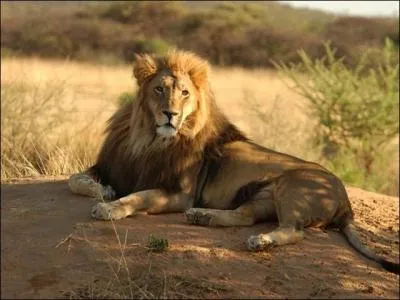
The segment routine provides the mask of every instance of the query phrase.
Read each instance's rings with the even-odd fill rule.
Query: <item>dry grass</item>
[[[93,106],[97,106],[106,102],[109,104],[113,103],[121,91],[131,90],[134,85],[133,81],[131,77],[132,72],[130,66],[118,66],[112,67],[87,63],[82,63],[66,60],[54,60],[34,58],[15,58],[11,57],[1,59],[2,66],[1,71],[1,83],[28,83],[32,86],[40,86],[47,82],[57,80],[65,82],[65,94],[63,98],[58,100],[64,102],[66,101],[71,102],[71,98],[75,100],[79,103],[79,111],[85,113],[93,111]],[[112,112],[113,106],[108,107],[110,113]]]
[[[95,156],[101,143],[101,134],[106,118],[114,111],[111,99],[115,96],[110,93],[101,93],[112,88],[106,85],[112,84],[104,78],[102,70],[90,65],[82,67],[70,62],[64,61],[51,62],[34,59],[3,59],[2,63],[1,76],[1,123],[2,127],[1,138],[2,143],[1,176],[2,180],[17,177],[32,176],[44,174],[53,175],[68,174],[82,170],[94,161]],[[88,79],[89,84],[85,84],[84,78]],[[86,74],[81,70],[89,70]]]

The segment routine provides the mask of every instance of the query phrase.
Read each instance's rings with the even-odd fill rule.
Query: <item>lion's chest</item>
[[[110,184],[116,191],[119,197],[121,197],[135,192],[152,189],[161,189],[171,193],[180,192],[181,188],[181,176],[173,172],[168,173],[166,168],[162,168],[160,165],[154,166],[144,166],[140,163],[127,166],[126,165],[121,175],[118,171],[111,172]]]
[[[116,192],[118,197],[122,197],[135,192],[152,189],[161,189],[169,193],[177,193],[191,190],[192,184],[199,165],[201,161],[196,157],[192,157],[190,160],[188,156],[183,156],[184,160],[178,158],[182,157],[172,157],[162,153],[148,157],[139,157],[128,162],[126,159],[120,159],[116,156],[114,162],[106,167],[106,174],[109,179],[107,184],[110,184]]]

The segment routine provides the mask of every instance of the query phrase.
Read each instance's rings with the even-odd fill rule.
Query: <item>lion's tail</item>
[[[366,257],[379,263],[382,267],[388,271],[396,274],[400,274],[400,265],[386,260],[378,256],[371,250],[364,245],[361,241],[352,220],[344,226],[341,230],[346,237],[350,244],[358,251]]]

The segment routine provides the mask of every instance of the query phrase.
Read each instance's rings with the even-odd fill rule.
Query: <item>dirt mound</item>
[[[350,247],[341,234],[335,231],[307,230],[305,240],[299,244],[280,247],[263,253],[251,253],[246,250],[245,241],[251,235],[272,230],[277,224],[259,224],[251,227],[217,228],[198,227],[185,224],[183,214],[153,215],[142,214],[112,223],[92,220],[89,213],[94,201],[88,198],[73,195],[68,189],[65,177],[47,178],[8,181],[2,184],[1,191],[1,298],[8,298],[152,298],[156,297],[189,298],[207,297],[242,298],[254,297],[275,298],[399,298],[399,277],[384,270],[379,266],[363,257]],[[355,212],[360,234],[364,242],[382,256],[398,262],[399,248],[399,199],[348,187],[348,192]],[[169,240],[168,251],[157,253],[148,250],[147,243],[150,235]]]

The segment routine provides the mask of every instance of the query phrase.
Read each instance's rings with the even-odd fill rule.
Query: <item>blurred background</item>
[[[349,185],[391,195],[399,195],[398,153],[399,112],[399,5],[397,1],[136,1],[1,1],[1,100],[2,180],[30,176],[69,174],[80,171],[93,163],[102,140],[105,122],[117,107],[134,99],[137,87],[132,77],[133,54],[146,52],[162,55],[173,47],[193,51],[211,62],[213,66],[211,81],[219,105],[234,122],[253,139],[262,145],[306,159],[318,161],[333,171]]]
[[[382,47],[386,36],[399,45],[398,14],[398,3],[381,1],[334,1],[205,1],[141,1],[137,2],[105,1],[51,1],[11,2],[3,1],[1,16],[2,27],[1,40],[3,50],[25,55],[33,55],[108,62],[131,62],[134,52],[150,52],[161,54],[172,46],[195,51],[218,66],[271,67],[271,60],[298,61],[297,49],[302,48],[313,57],[320,57],[324,54],[323,41],[330,40],[340,56],[346,55],[347,64],[353,64],[355,59],[368,47]],[[373,17],[370,10],[371,6],[376,12]],[[345,12],[349,15],[340,15],[339,12]]]

